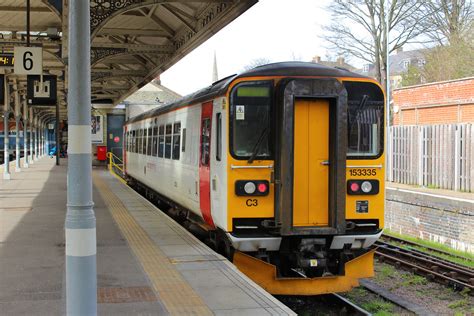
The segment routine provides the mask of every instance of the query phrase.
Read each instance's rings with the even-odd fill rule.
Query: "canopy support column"
[[[30,138],[30,164],[34,164],[34,133],[33,135],[34,127],[33,120],[34,112],[32,108],[30,108],[29,111],[29,122],[30,132],[29,130]]]
[[[69,31],[68,38],[69,42],[68,79],[68,152],[67,211],[65,224],[66,246],[66,306],[68,315],[97,315],[96,237],[96,222],[93,208],[92,191],[91,125],[91,85],[90,62],[90,6],[89,1],[77,0],[69,0]]]
[[[12,179],[11,178],[11,177],[9,169],[9,100],[10,102],[8,82],[5,78],[5,84],[3,88],[5,89],[4,98],[4,154],[4,168],[3,179],[8,180]]]
[[[38,161],[38,115],[37,112],[34,118],[34,132],[35,130],[34,137],[34,161]]]
[[[15,150],[16,150],[15,155],[16,160],[15,167],[15,171],[17,172],[21,172],[20,163],[21,156],[20,151],[20,129],[21,111],[20,98],[17,85],[15,82],[14,87],[15,111],[15,129],[16,127]]]
[[[28,125],[29,113],[26,98],[26,96],[24,96],[22,102],[23,100],[23,122],[24,148],[24,159],[23,168],[28,168],[29,166],[28,144],[28,138],[29,140],[28,133]]]

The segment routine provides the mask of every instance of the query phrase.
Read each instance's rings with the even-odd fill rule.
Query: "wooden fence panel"
[[[394,126],[390,128],[390,142],[392,150],[390,159],[391,163],[391,170],[387,170],[392,181],[407,184],[415,184],[429,187],[474,192],[474,124],[452,124],[417,126]]]

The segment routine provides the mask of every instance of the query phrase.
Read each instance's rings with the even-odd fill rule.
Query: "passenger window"
[[[129,148],[129,134],[128,130],[125,134],[125,139],[124,143],[125,149],[126,152],[130,150],[128,150]]]
[[[151,153],[152,145],[152,128],[148,128],[147,146],[147,153],[145,154],[149,155],[153,154]]]
[[[136,152],[135,149],[136,140],[135,135],[136,137],[135,133],[136,133],[134,129],[132,132],[131,147],[131,152],[135,153]]]
[[[131,131],[128,131],[127,134],[127,143],[126,141],[127,147],[127,151],[130,152],[131,135]]]
[[[202,120],[202,124],[201,145],[201,165],[205,166],[209,165],[210,147],[210,136],[211,124],[210,118],[206,118]]]
[[[172,134],[172,126],[171,124],[167,124],[166,126],[165,145],[165,158],[171,159],[171,152]]]
[[[142,131],[142,142],[141,153],[145,155],[146,155],[146,143],[147,131],[148,130],[144,129]]]
[[[156,157],[157,156],[158,142],[158,127],[154,127],[153,130],[152,147],[152,156]]]
[[[185,152],[186,142],[186,128],[183,128],[182,131],[182,143],[181,147],[182,145],[181,150],[183,152]]]
[[[180,147],[181,127],[181,123],[179,122],[175,123],[174,122],[173,131],[173,140],[172,159],[175,160],[179,160],[180,158]]]
[[[216,159],[217,161],[221,161],[222,147],[222,120],[221,113],[216,113]]]
[[[140,154],[142,153],[142,149],[143,135],[143,131],[141,128],[139,131],[137,147],[137,153]]]
[[[162,125],[159,127],[159,131],[158,150],[158,157],[163,157],[164,155],[164,142],[165,144],[164,135],[164,125]]]

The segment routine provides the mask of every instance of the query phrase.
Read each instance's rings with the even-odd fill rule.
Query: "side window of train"
[[[133,152],[136,153],[137,153],[137,142],[138,132],[139,131],[135,130],[133,132]]]
[[[154,127],[153,129],[152,146],[152,156],[156,157],[157,156],[158,142],[158,127]]]
[[[165,158],[171,159],[171,152],[172,134],[172,124],[167,124],[166,126],[165,145]]]
[[[146,128],[144,128],[143,133],[143,144],[142,151],[143,155],[147,155],[147,141],[148,133]]]
[[[125,151],[128,151],[129,143],[129,132],[125,132],[124,143],[124,147]]]
[[[216,159],[217,161],[221,161],[222,151],[222,117],[221,113],[216,113]]]
[[[143,129],[140,129],[140,142],[138,143],[139,149],[138,147],[138,152],[139,154],[143,154]]]
[[[131,152],[135,152],[135,141],[136,143],[135,134],[135,130],[132,130],[131,143],[130,153]]]
[[[165,141],[164,136],[164,125],[162,125],[159,127],[159,131],[158,148],[158,157],[163,157],[164,155],[164,145]]]
[[[175,122],[173,128],[173,141],[172,139],[173,144],[172,153],[172,159],[175,160],[179,160],[180,158],[180,147],[181,127],[181,123],[179,122]]]
[[[182,131],[182,140],[181,147],[182,145],[181,150],[183,152],[185,152],[186,146],[186,128],[183,128]]]
[[[152,128],[148,128],[147,146],[147,152],[146,154],[150,156],[152,155],[152,135],[153,137],[152,132]]]
[[[201,146],[201,164],[205,166],[209,165],[210,147],[210,136],[211,122],[209,118],[205,118],[202,122]]]
[[[141,146],[141,130],[139,130],[141,129],[137,130],[136,145],[136,153],[139,154],[141,149],[140,150]]]
[[[129,131],[127,131],[126,136],[126,151],[130,151],[130,140],[131,132]]]

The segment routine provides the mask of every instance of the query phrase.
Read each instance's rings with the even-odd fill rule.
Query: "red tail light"
[[[355,193],[356,192],[358,191],[360,187],[358,183],[356,182],[352,182],[350,186],[350,190]]]

